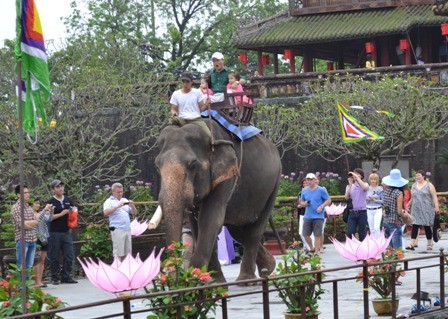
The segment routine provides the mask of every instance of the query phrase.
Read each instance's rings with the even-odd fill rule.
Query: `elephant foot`
[[[274,257],[262,246],[260,247],[256,260],[258,271],[260,277],[264,277],[268,276],[275,270],[276,262]]]
[[[257,279],[257,277],[253,274],[245,274],[239,273],[241,274],[237,277],[236,281],[239,281],[253,279]],[[258,284],[257,282],[253,282],[251,283],[246,283],[236,284],[239,286],[254,286]]]
[[[222,272],[216,272],[216,273],[212,275],[213,279],[214,279],[214,283],[225,283],[227,282]]]

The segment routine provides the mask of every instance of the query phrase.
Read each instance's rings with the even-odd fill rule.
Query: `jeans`
[[[33,267],[36,248],[36,242],[25,242],[25,264],[26,268],[30,268]],[[16,242],[16,258],[17,264],[20,268],[22,263],[21,254],[21,242],[20,240]]]
[[[361,242],[365,238],[367,233],[366,229],[367,223],[367,211],[360,212],[356,212],[350,211],[348,219],[346,236],[347,235],[350,239],[356,232],[357,227],[358,229],[359,239]]]
[[[68,280],[71,276],[72,267],[73,267],[74,258],[73,241],[70,232],[50,232],[49,243],[48,258],[50,262],[51,278],[53,282],[59,280],[59,271],[61,270],[61,280]],[[59,259],[61,251],[63,256],[63,260],[62,271],[60,268]]]
[[[395,249],[397,249],[402,246],[402,234],[403,236],[402,229],[402,225],[391,223],[384,223],[383,226],[385,230],[385,238],[389,238],[393,232],[395,229],[395,231],[389,245]]]

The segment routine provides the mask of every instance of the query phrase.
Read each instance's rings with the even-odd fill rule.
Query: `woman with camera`
[[[348,184],[346,188],[345,195],[345,200],[351,199],[353,207],[349,212],[346,235],[350,238],[358,231],[359,239],[361,242],[366,236],[367,216],[367,212],[366,208],[367,204],[367,195],[369,188],[369,184],[363,181],[364,175],[363,170],[359,168],[355,168],[353,171],[348,173]]]

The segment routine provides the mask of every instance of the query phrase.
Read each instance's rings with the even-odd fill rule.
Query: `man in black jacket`
[[[53,219],[49,224],[49,246],[48,257],[50,261],[51,279],[51,283],[56,286],[60,283],[76,283],[78,282],[71,278],[71,272],[73,267],[74,257],[73,241],[69,227],[67,225],[67,220],[69,211],[74,205],[71,199],[64,195],[64,183],[59,180],[55,180],[49,184],[54,196],[46,202],[53,205],[54,209],[54,215]],[[59,258],[61,251],[63,255],[63,260],[62,269],[60,273],[60,282],[59,281],[59,273],[60,269]]]

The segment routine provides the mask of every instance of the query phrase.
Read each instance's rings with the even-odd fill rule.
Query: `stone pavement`
[[[46,291],[61,298],[72,306],[103,300],[116,298],[113,294],[104,292],[96,288],[85,278],[78,278],[79,283],[71,285],[66,284],[57,286],[49,285]],[[338,283],[338,299],[339,319],[363,319],[362,283],[351,280]],[[261,294],[255,294],[241,297],[230,298],[228,302],[228,310],[229,318],[263,319],[262,298]],[[409,312],[412,306],[417,301],[410,299],[416,290],[416,273],[412,271],[399,279],[404,283],[396,288],[400,298],[398,314],[405,314]],[[122,311],[120,303],[105,306],[73,311],[61,314],[64,319],[84,319],[97,317]],[[421,270],[422,284],[421,289],[430,293],[433,298],[439,295],[439,277],[437,268],[430,268]],[[327,244],[325,251],[322,255],[323,264],[326,269],[353,265],[353,262],[346,260],[336,253],[332,244]],[[441,240],[434,247],[434,251],[426,252],[426,240],[424,236],[420,236],[418,248],[414,251],[406,252],[406,257],[410,258],[427,254],[438,254],[440,248],[448,249],[448,232],[444,232]],[[321,314],[318,319],[333,319],[333,297],[331,283],[323,286],[326,290],[319,303]],[[269,294],[270,304],[270,319],[283,319],[286,307],[277,296],[275,292]],[[240,264],[236,264],[222,267],[228,282],[233,282],[237,277],[239,272]],[[326,279],[354,276],[356,275],[355,269],[328,273]],[[249,292],[260,290],[260,287],[243,287],[231,286],[229,294]],[[377,317],[370,304],[370,315],[372,319]],[[135,309],[142,310],[136,299],[133,303]],[[131,316],[136,319],[147,318],[143,314]],[[368,294],[372,300],[375,296],[375,292],[371,289]],[[215,318],[222,318],[220,309]],[[427,261],[420,261],[419,265],[429,264]],[[144,294],[143,289],[136,294]],[[430,263],[435,263],[437,259],[433,259]],[[413,262],[410,267],[416,266]],[[448,284],[447,279],[444,286]]]

